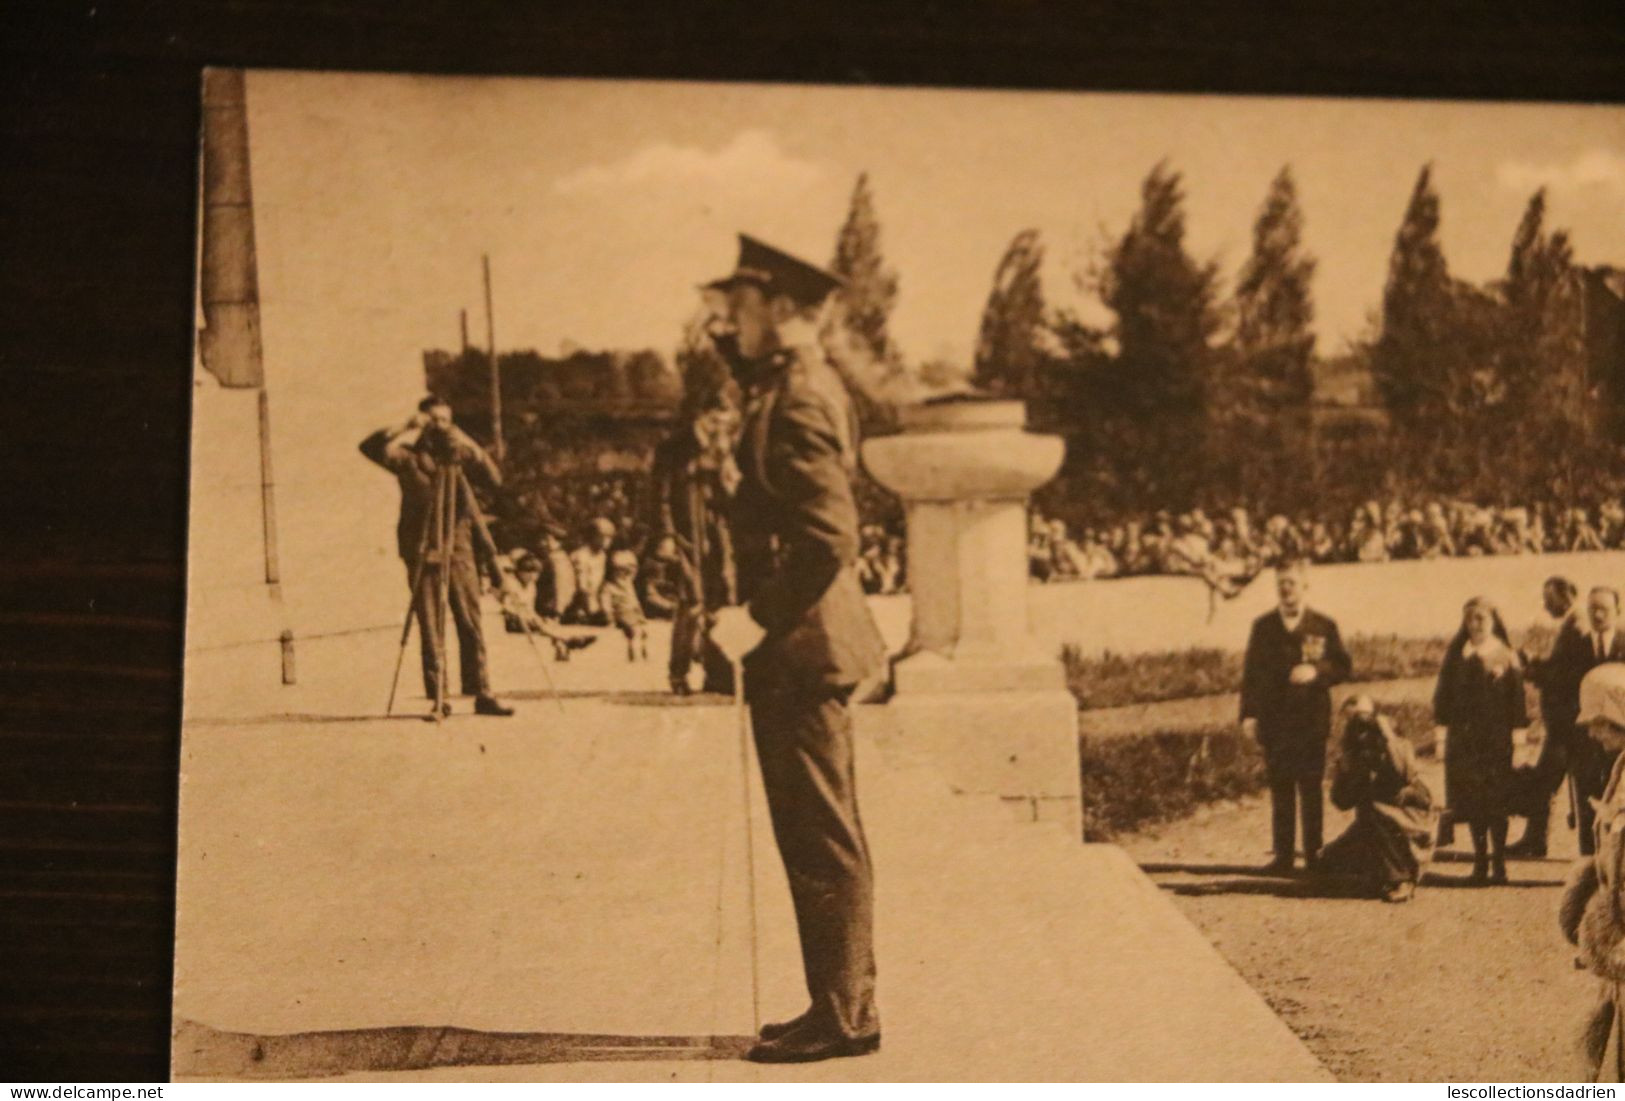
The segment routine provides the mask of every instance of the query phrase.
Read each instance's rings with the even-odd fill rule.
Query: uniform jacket
[[[746,661],[754,683],[787,683],[798,687],[850,687],[876,672],[885,661],[886,647],[872,618],[858,578],[859,522],[850,478],[856,464],[857,425],[841,381],[815,349],[787,349],[774,354],[749,389],[738,454],[742,480],[733,500],[732,523],[740,597],[767,635]]]
[[[1241,700],[1241,718],[1258,720],[1258,736],[1272,771],[1318,772],[1323,763],[1331,722],[1330,687],[1348,679],[1353,668],[1334,620],[1311,609],[1305,609],[1295,630],[1289,632],[1277,610],[1259,617],[1253,624],[1245,656]],[[1289,683],[1291,668],[1307,660],[1317,668],[1314,681],[1300,686]]]

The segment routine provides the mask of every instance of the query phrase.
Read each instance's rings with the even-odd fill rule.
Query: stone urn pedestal
[[[882,729],[888,738],[936,758],[958,790],[999,795],[1023,818],[1060,821],[1082,836],[1076,701],[1067,689],[1058,651],[1033,639],[1029,623],[1026,507],[1030,493],[1055,475],[1065,452],[1061,438],[1025,432],[1025,406],[1020,402],[957,395],[903,408],[900,434],[872,439],[862,446],[868,472],[902,497],[906,510],[908,583],[912,600],[912,638],[893,670],[895,692],[885,710]]]

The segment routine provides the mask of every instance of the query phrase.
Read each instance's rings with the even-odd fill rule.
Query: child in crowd
[[[638,570],[637,558],[630,550],[615,551],[611,557],[609,575],[601,589],[602,606],[612,625],[627,638],[628,661],[648,660],[647,619],[637,592],[636,581]]]

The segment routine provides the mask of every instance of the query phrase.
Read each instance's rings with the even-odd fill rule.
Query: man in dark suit
[[[736,272],[705,287],[715,314],[711,335],[739,382],[745,405],[738,456],[742,477],[731,512],[739,595],[744,604],[718,610],[711,638],[728,656],[743,660],[744,683],[773,829],[791,888],[811,1006],[794,1020],[766,1026],[747,1057],[760,1062],[798,1062],[869,1053],[879,1047],[871,863],[856,801],[850,697],[856,685],[882,667],[886,651],[856,576],[860,529],[851,481],[856,461],[856,419],[838,376],[814,343],[818,309],[839,281],[808,264],[741,234]]]
[[[419,629],[424,688],[431,701],[440,697],[442,641],[445,625],[439,594],[444,585],[458,638],[462,692],[475,698],[474,710],[479,715],[510,716],[515,712],[491,694],[482,628],[478,566],[484,566],[494,588],[507,589],[495,548],[483,523],[476,521],[477,504],[468,488],[471,480],[492,491],[501,485],[500,470],[480,446],[455,426],[449,404],[431,396],[420,403],[417,413],[401,426],[377,430],[360,443],[362,455],[395,475],[402,495],[397,530],[398,551],[406,567],[409,584],[417,584],[412,598]],[[447,502],[435,494],[441,472],[458,468],[463,472],[452,508],[450,544],[438,558],[429,530],[440,527]],[[450,701],[440,700],[441,715],[450,715]]]
[[[1568,774],[1575,741],[1585,737],[1576,731],[1579,684],[1585,671],[1578,663],[1589,650],[1584,645],[1587,631],[1581,624],[1576,585],[1566,577],[1552,576],[1543,585],[1542,600],[1547,615],[1558,624],[1555,633],[1538,627],[1520,649],[1528,680],[1540,691],[1540,712],[1545,734],[1534,770],[1535,785],[1522,839],[1508,848],[1509,857],[1544,858],[1547,851],[1551,800]],[[1532,635],[1543,635],[1543,646]]]
[[[1295,811],[1301,811],[1303,847],[1307,866],[1314,867],[1322,841],[1323,804],[1322,781],[1331,720],[1330,688],[1351,676],[1351,663],[1334,620],[1306,607],[1307,567],[1300,561],[1283,563],[1276,570],[1278,608],[1254,621],[1246,650],[1241,698],[1241,721],[1244,734],[1257,739],[1264,752],[1271,796],[1274,859],[1266,869],[1279,874],[1293,868]]]
[[[1569,771],[1574,788],[1581,855],[1593,854],[1595,813],[1590,800],[1601,799],[1616,757],[1574,727],[1579,710],[1579,685],[1588,671],[1605,662],[1625,662],[1625,637],[1618,628],[1621,603],[1619,590],[1600,586],[1589,591],[1587,603],[1588,631],[1575,631],[1560,637],[1550,658],[1543,664],[1539,678],[1542,713],[1549,725],[1553,717],[1569,734]]]

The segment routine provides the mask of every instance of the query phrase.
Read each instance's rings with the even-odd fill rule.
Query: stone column
[[[1033,639],[1029,623],[1026,506],[1030,493],[1056,474],[1065,450],[1060,438],[1026,432],[1022,402],[957,396],[903,408],[901,434],[866,441],[862,452],[868,471],[903,498],[907,517],[908,581],[914,609],[909,650],[895,665],[895,693],[887,709],[886,734],[939,760],[958,790],[999,795],[1025,818],[1063,821],[1079,836],[1080,808],[1076,702],[1066,687],[1058,651]]]

